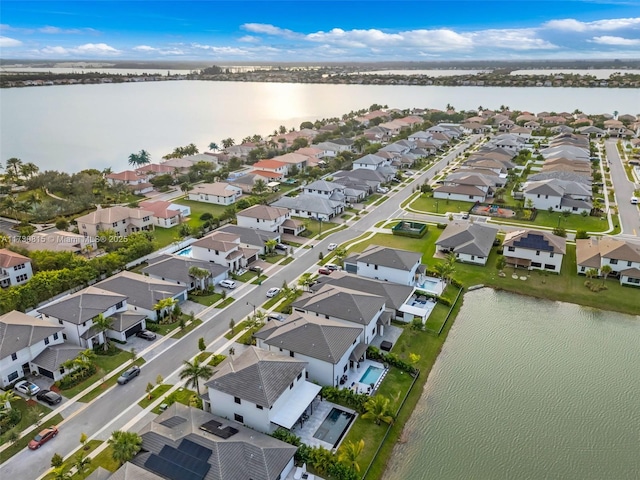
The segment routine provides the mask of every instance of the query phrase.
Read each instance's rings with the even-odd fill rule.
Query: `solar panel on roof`
[[[209,433],[215,433],[222,424],[222,423],[218,422],[214,420],[211,420],[198,427],[202,430]]]
[[[157,455],[153,454],[145,462],[144,467],[170,480],[202,480],[204,476],[188,470],[177,464],[171,462]]]
[[[202,460],[208,460],[212,453],[212,450],[187,439],[183,439],[177,449],[187,454]]]
[[[215,435],[219,437],[224,439],[228,439],[229,438],[239,432],[238,431],[238,430],[232,427],[228,426],[223,429],[217,429],[217,431],[211,432]]]
[[[549,251],[553,251],[553,247],[547,241],[544,236],[536,234],[529,233],[526,237],[522,237],[518,240],[514,241],[514,245],[520,247],[538,250]]]
[[[173,416],[173,417],[167,419],[161,422],[160,423],[160,424],[169,428],[172,428],[186,422],[186,419],[182,417],[177,416]]]

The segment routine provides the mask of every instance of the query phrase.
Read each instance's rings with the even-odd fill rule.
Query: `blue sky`
[[[329,61],[426,61],[480,59],[531,59],[640,58],[640,1],[607,0],[579,1],[400,1],[390,0],[348,1],[229,1],[162,2],[148,1],[55,1],[3,0],[0,9],[0,58],[67,59],[203,60],[212,62]]]

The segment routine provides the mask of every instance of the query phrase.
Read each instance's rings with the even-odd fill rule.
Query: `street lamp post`
[[[247,302],[246,305],[248,305],[249,307],[249,305],[253,307],[253,315],[255,319],[256,313],[256,306],[253,304],[249,302]]]

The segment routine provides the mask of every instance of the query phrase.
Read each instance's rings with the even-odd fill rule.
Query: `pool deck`
[[[356,367],[348,369],[345,375],[347,375],[347,380],[338,387],[342,389],[346,388],[350,389],[357,393],[362,393],[366,394],[375,392],[375,391],[386,374],[387,369],[384,368],[384,365],[378,362],[366,359],[359,363],[359,368]],[[363,384],[359,382],[361,378],[365,373],[370,365],[372,366],[380,368],[384,370],[382,374],[376,382],[372,392],[369,384]]]
[[[310,446],[322,447],[331,450],[335,447],[331,444],[314,437],[314,435],[323,422],[327,417],[333,408],[355,414],[356,412],[345,407],[333,403],[329,401],[316,398],[312,403],[313,409],[313,413],[301,426],[299,422],[291,429],[291,432],[300,437],[302,442]],[[346,431],[342,437],[341,441],[345,438]],[[349,427],[354,424],[352,422]]]

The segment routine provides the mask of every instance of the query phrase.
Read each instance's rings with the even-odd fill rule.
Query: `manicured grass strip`
[[[145,409],[152,403],[157,399],[166,393],[173,385],[163,384],[154,388],[151,392],[150,397],[148,394],[145,398],[138,402],[138,404],[141,408]]]
[[[99,467],[101,467],[111,472],[114,472],[120,467],[119,462],[113,459],[113,449],[109,446],[97,455],[92,461],[90,465],[89,471],[91,472]]]
[[[235,301],[236,300],[232,297],[228,296],[219,304],[215,306],[217,307],[214,308],[222,309],[226,307]]]
[[[230,340],[237,334],[241,331],[248,327],[248,326],[251,322],[249,320],[245,320],[238,324],[234,327],[233,331],[230,330],[224,335],[226,339]]]
[[[52,425],[57,425],[63,421],[63,418],[59,413],[39,426],[35,427],[24,436],[8,447],[0,453],[0,464],[3,463],[17,453],[26,447],[29,442],[37,433],[43,429]]]
[[[197,356],[197,358],[200,363],[204,363],[212,354],[212,352],[207,352],[206,351],[199,353]]]
[[[214,354],[212,358],[209,362],[209,365],[214,367],[220,364],[226,357],[225,355],[217,354],[215,356]]]
[[[276,263],[285,257],[285,255],[275,254],[277,255],[269,256],[265,257],[264,260],[265,261],[269,263],[275,264]]]
[[[275,296],[266,301],[264,304],[262,304],[261,308],[267,310],[271,309],[274,305],[284,298],[284,293],[281,291]]]
[[[91,440],[86,443],[84,448],[77,452],[82,452],[86,457],[99,446],[104,442],[97,440]],[[72,468],[75,462],[75,454],[66,460],[63,464],[67,471]],[[85,478],[90,475],[91,469],[92,468],[88,468],[84,475],[78,475],[77,473],[72,476],[72,480],[80,480]],[[45,477],[44,475],[43,480],[55,480],[55,476],[53,472],[49,472]]]
[[[196,318],[196,319],[192,321],[182,329],[171,336],[174,338],[179,339],[183,337],[202,324],[202,320]]]
[[[465,202],[456,200],[438,199],[437,198],[420,195],[414,201],[410,203],[409,208],[419,212],[443,214],[447,212],[453,212],[453,213],[469,211],[474,204],[473,202]]]
[[[245,283],[256,280],[258,276],[256,272],[250,271],[248,271],[243,274],[239,276],[235,275],[233,277],[234,280],[238,280]],[[266,275],[262,274],[261,273],[260,277],[263,281],[267,279],[268,278]]]
[[[294,258],[292,257],[288,257],[284,259],[280,264],[282,266],[288,265],[290,263],[294,261]],[[254,281],[253,283],[255,283]]]
[[[117,384],[117,379],[120,375],[115,375],[104,382],[103,382],[98,386],[82,397],[78,400],[79,402],[88,403],[92,401],[102,393],[111,387]],[[142,358],[138,358],[132,363],[141,367],[146,361]],[[120,374],[130,368],[129,366],[120,370]]]
[[[197,295],[189,294],[189,300],[194,301],[200,304],[208,307],[214,304],[219,301],[222,297],[222,293],[214,293],[210,294],[202,295]]]
[[[4,445],[9,431],[13,430],[20,432],[29,427],[35,416],[35,414],[30,414],[30,412],[37,412],[38,418],[42,418],[52,411],[51,409],[33,400],[31,401],[32,405],[28,403],[29,401],[20,397],[20,399],[12,401],[11,404],[13,410],[20,411],[21,415],[20,421],[14,426],[6,431],[2,431],[2,435],[0,435],[0,445]]]
[[[335,233],[344,229],[348,228],[348,225],[344,224],[342,224],[337,227],[338,228],[334,228],[330,231],[323,232],[323,234],[319,236],[318,236],[317,240],[321,240]],[[367,212],[362,212],[363,214]]]
[[[159,407],[165,402],[168,406],[176,402],[189,406],[189,403],[192,396],[195,395],[195,391],[184,388],[180,388],[173,392],[164,398],[164,401],[151,411],[156,414],[160,414],[162,411]]]

